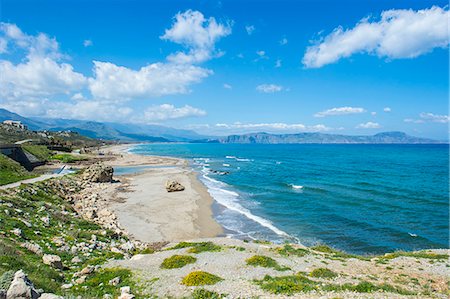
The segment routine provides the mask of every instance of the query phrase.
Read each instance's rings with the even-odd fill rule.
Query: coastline
[[[188,166],[188,162],[183,159],[167,157],[139,155],[126,152],[136,144],[103,147],[100,151],[103,153],[107,152],[109,156],[116,156],[105,163],[113,167],[149,166],[149,169],[142,169],[137,173],[128,173],[120,175],[121,186],[115,189],[110,207],[115,213],[121,226],[132,236],[137,240],[150,243],[179,241],[191,239],[216,237],[223,235],[224,229],[214,220],[212,208],[213,200],[206,187],[197,177],[196,173]],[[175,179],[185,187],[185,191],[168,193],[165,188],[165,182],[170,179]]]

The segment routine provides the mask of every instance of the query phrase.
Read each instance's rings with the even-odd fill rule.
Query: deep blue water
[[[449,248],[449,145],[303,145],[217,144],[148,144],[138,146],[131,151],[135,153],[182,157],[189,159],[215,200],[214,210],[217,221],[238,237],[247,237],[277,241],[288,239],[309,245],[320,242],[353,253],[380,253],[397,250],[412,250],[428,248]],[[211,171],[228,172],[230,174],[216,173]]]

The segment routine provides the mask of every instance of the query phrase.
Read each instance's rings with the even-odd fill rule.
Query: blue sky
[[[308,131],[347,134],[372,134],[383,131],[401,130],[413,135],[448,139],[448,7],[446,1],[224,1],[39,1],[1,0],[0,52],[0,106],[24,115],[122,122],[155,123],[181,128],[190,128],[205,134],[226,134],[265,131],[287,133]]]

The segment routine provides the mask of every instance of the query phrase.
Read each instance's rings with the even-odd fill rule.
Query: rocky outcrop
[[[55,255],[53,255],[45,254],[43,257],[43,263],[51,266],[58,269],[63,269],[63,265],[59,256]]]
[[[168,180],[165,185],[165,187],[168,192],[173,192],[182,191],[186,188],[178,182],[174,180]]]
[[[96,163],[86,168],[83,174],[83,180],[95,183],[99,183],[112,182],[113,180],[113,174],[114,170],[111,166],[107,166],[102,163]]]
[[[14,274],[14,278],[7,292],[6,299],[35,299],[40,297],[40,295],[31,282],[21,269]]]

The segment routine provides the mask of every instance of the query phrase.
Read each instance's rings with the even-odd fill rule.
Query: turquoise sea
[[[430,248],[449,248],[449,145],[311,145],[307,144],[285,145],[238,144],[145,144],[133,148],[131,152],[142,154],[180,157],[188,159],[215,200],[213,208],[216,220],[226,229],[226,233],[241,238],[268,239],[277,242],[288,240],[310,245],[317,243],[323,243],[349,252],[362,254],[387,252],[397,250],[412,250]]]

